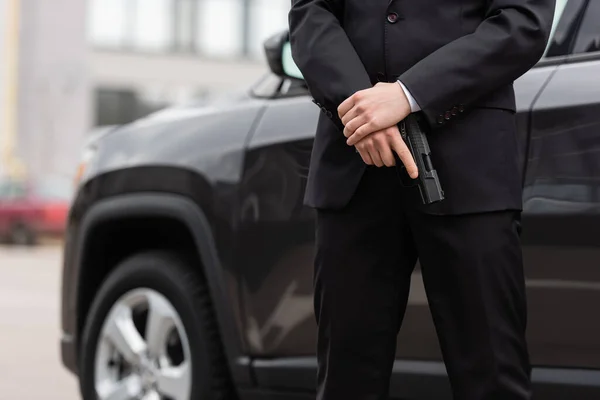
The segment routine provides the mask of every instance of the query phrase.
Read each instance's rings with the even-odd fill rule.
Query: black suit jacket
[[[432,128],[429,137],[433,161],[446,194],[446,200],[433,206],[422,207],[427,213],[456,214],[522,208],[521,172],[518,161],[513,81],[532,67],[541,57],[546,47],[555,8],[555,0],[292,0],[289,22],[293,57],[304,76],[314,101],[323,111],[319,120],[312,156],[305,201],[307,205],[319,208],[342,208],[349,202],[364,172],[365,165],[355,149],[346,145],[337,108],[346,98],[381,81],[390,82],[400,79],[422,108],[421,114]]]

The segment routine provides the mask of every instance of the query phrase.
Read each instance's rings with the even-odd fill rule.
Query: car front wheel
[[[84,331],[80,357],[80,383],[83,396],[86,400],[120,400],[133,399],[156,400],[223,399],[230,397],[225,362],[206,284],[192,268],[189,263],[169,253],[150,252],[133,256],[117,266],[101,287],[89,312]]]

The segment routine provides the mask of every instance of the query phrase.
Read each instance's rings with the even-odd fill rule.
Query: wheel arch
[[[75,271],[74,283],[76,288],[72,302],[76,308],[76,337],[79,338],[87,311],[101,283],[96,281],[93,293],[84,290],[92,272],[82,266],[87,263],[88,252],[98,231],[108,224],[116,224],[120,221],[135,220],[139,221],[157,219],[177,224],[185,230],[192,245],[202,274],[208,285],[221,338],[233,381],[237,383],[251,383],[248,368],[244,365],[240,339],[234,320],[234,309],[227,295],[224,272],[219,259],[210,224],[203,211],[191,200],[181,195],[162,193],[136,193],[116,196],[101,200],[91,206],[82,218],[77,239],[74,243],[73,264]],[[76,339],[76,346],[80,345]]]

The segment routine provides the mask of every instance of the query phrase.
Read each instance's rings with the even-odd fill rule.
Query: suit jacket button
[[[386,78],[384,73],[380,72],[377,73],[377,78],[378,82],[386,82]]]
[[[459,111],[458,108],[459,107],[453,107],[451,111],[452,115],[455,116],[457,115]]]
[[[444,123],[444,117],[445,116],[442,115],[438,116],[437,121],[438,124],[440,125]]]
[[[452,115],[450,111],[446,111],[444,115],[444,119],[446,120],[450,120],[452,116]]]
[[[332,119],[333,115],[331,111],[327,111],[326,114],[330,119],[331,117]]]
[[[398,20],[399,17],[397,13],[393,12],[394,13],[389,13],[387,17],[387,21],[392,24],[395,24]]]

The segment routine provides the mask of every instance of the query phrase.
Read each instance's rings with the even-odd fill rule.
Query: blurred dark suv
[[[62,355],[64,364],[79,377],[84,399],[314,399],[316,334],[312,300],[312,265],[314,249],[314,214],[301,204],[318,113],[291,58],[286,34],[271,37],[266,46],[271,72],[244,93],[209,105],[172,108],[108,132],[90,143],[83,158],[81,183],[70,214],[65,251],[62,300]],[[518,139],[523,171],[524,197],[523,238],[529,306],[529,339],[536,399],[600,400],[600,182],[600,20],[600,1],[559,1],[555,30],[545,59],[515,83],[518,106]],[[418,268],[414,275],[405,323],[399,337],[390,396],[405,399],[451,399],[450,390]]]

